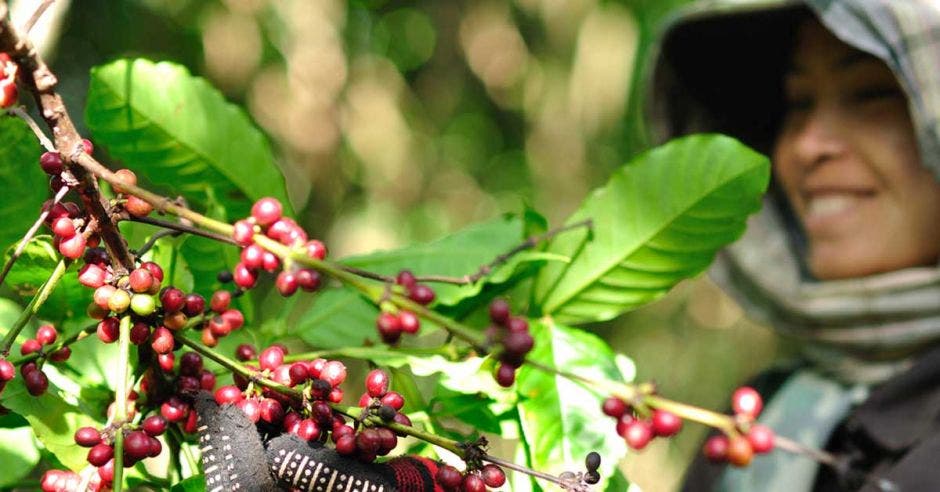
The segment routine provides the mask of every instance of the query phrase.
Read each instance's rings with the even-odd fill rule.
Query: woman
[[[760,419],[781,434],[815,448],[825,448],[838,459],[835,467],[822,467],[808,458],[779,452],[756,459],[748,469],[729,470],[697,460],[686,477],[685,490],[799,491],[816,490],[940,490],[940,377],[940,124],[940,3],[935,0],[830,0],[738,2],[698,4],[676,17],[665,32],[652,72],[650,105],[651,123],[659,141],[691,132],[714,131],[730,134],[771,155],[774,179],[762,212],[752,220],[744,237],[721,253],[712,274],[752,314],[801,344],[803,360],[798,366],[768,371],[754,382],[769,401]]]

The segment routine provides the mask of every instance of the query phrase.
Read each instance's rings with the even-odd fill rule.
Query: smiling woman
[[[774,491],[936,490],[940,475],[934,458],[940,450],[940,308],[940,71],[940,4],[934,0],[721,0],[697,3],[674,17],[665,30],[653,68],[649,105],[651,126],[659,140],[701,131],[729,133],[772,156],[774,179],[761,211],[738,242],[720,252],[711,276],[757,319],[768,324],[799,347],[798,361],[786,361],[751,381],[769,403],[758,421],[809,447],[824,448],[832,455],[831,467],[821,467],[808,459],[775,453],[757,458],[748,469],[728,470],[700,458],[686,475],[684,490]]]
[[[791,66],[784,77],[785,115],[772,154],[775,176],[807,234],[809,249],[806,260],[810,270],[817,279],[847,278],[936,263],[940,251],[940,185],[928,169],[922,166],[906,99],[893,74],[883,62],[843,43],[815,20],[809,19],[799,26]]]

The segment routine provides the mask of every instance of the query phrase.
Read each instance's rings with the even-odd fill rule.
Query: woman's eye
[[[864,89],[857,90],[851,93],[850,97],[852,101],[863,103],[866,102],[878,101],[903,97],[903,95],[898,87],[873,87]]]

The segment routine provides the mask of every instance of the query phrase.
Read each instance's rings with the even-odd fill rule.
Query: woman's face
[[[842,43],[816,21],[807,21],[799,27],[792,59],[784,81],[787,109],[773,152],[774,173],[804,228],[809,241],[808,266],[818,279],[835,279],[861,276],[913,266],[935,264],[940,253],[940,185],[929,171],[921,165],[906,99],[892,73],[882,62]]]

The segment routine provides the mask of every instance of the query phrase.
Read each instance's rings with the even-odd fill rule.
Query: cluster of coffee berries
[[[66,258],[74,260],[80,258],[88,246],[97,246],[99,239],[96,234],[89,234],[87,238],[80,228],[85,224],[86,220],[78,206],[72,202],[62,202],[54,204],[49,200],[43,205],[43,209],[49,212],[45,220],[45,224],[53,233],[53,246]]]
[[[218,345],[218,339],[225,337],[233,331],[240,329],[244,324],[244,316],[240,310],[231,307],[232,293],[226,290],[219,290],[214,292],[210,299],[209,308],[213,315],[206,320],[203,324],[201,341],[207,346],[212,347]]]
[[[72,492],[80,490],[83,480],[82,476],[74,472],[65,470],[50,469],[45,472],[42,477],[40,483],[40,489],[44,492]],[[110,490],[110,483],[103,481],[97,471],[93,471],[87,483],[87,489],[81,489],[96,492]]]
[[[496,488],[503,486],[506,481],[506,476],[503,470],[498,466],[494,464],[487,464],[478,469],[469,470],[465,473],[462,473],[451,465],[444,465],[439,468],[435,477],[435,481],[446,491],[451,492],[463,491],[464,492],[485,492],[487,487]]]
[[[36,337],[25,340],[20,348],[21,355],[28,355],[37,352],[40,356],[39,361],[31,361],[21,366],[21,373],[24,378],[24,383],[29,393],[35,397],[45,393],[48,387],[48,380],[41,368],[41,364],[44,359],[53,362],[64,362],[71,356],[71,350],[66,346],[47,354],[42,349],[55,343],[58,334],[54,326],[46,324],[39,327],[36,333]],[[12,366],[6,367],[9,361],[0,361],[0,381],[4,382],[12,378],[10,371]]]
[[[0,108],[4,109],[13,105],[18,100],[18,93],[16,83],[17,66],[7,53],[0,53]]]
[[[403,334],[416,335],[420,329],[420,319],[414,312],[404,309],[399,309],[390,303],[383,303],[382,310],[376,320],[376,327],[380,337],[384,343],[391,345],[397,344]],[[400,287],[411,300],[423,305],[430,304],[435,298],[435,293],[431,288],[423,284],[419,284],[413,273],[408,270],[401,270],[395,278],[395,284]]]
[[[616,431],[625,441],[630,448],[637,450],[643,449],[654,437],[670,437],[676,434],[681,430],[683,423],[679,417],[668,411],[660,409],[654,409],[650,412],[648,417],[640,417],[628,403],[617,397],[611,396],[604,400],[602,407],[602,412],[616,420]]]
[[[343,455],[354,456],[361,461],[370,462],[378,456],[384,456],[397,446],[397,436],[395,432],[383,427],[361,427],[358,432],[352,427],[347,425],[338,429],[334,429],[333,439],[337,452]],[[378,368],[368,373],[365,379],[366,392],[363,393],[358,402],[364,416],[376,415],[384,422],[395,423],[407,426],[412,426],[410,419],[401,411],[405,403],[404,397],[400,393],[390,390],[390,380],[388,374]]]
[[[196,352],[184,352],[180,358],[177,371],[173,373],[172,358],[168,368],[163,366],[163,359],[157,358],[162,368],[159,374],[150,369],[145,371],[140,384],[140,388],[147,396],[148,401],[151,405],[160,407],[160,413],[165,420],[172,423],[179,423],[185,432],[192,433],[195,429],[195,412],[189,402],[194,394],[201,390],[210,391],[214,390],[216,383],[216,375],[203,367],[203,358]]]
[[[82,427],[75,432],[74,439],[75,443],[83,447],[90,448],[87,457],[88,463],[97,468],[97,477],[101,484],[102,490],[108,488],[113,480],[114,476],[114,454],[115,432],[121,432],[123,436],[123,467],[127,468],[144,459],[158,456],[162,452],[163,446],[157,438],[167,430],[167,420],[159,415],[151,415],[143,420],[138,429],[124,428],[107,428],[100,430],[93,427]],[[50,470],[46,475],[53,474],[50,480],[58,475],[59,481],[70,476],[53,473],[57,470]],[[48,477],[44,476],[44,483]],[[59,490],[57,487],[50,490]],[[63,490],[73,490],[67,488]]]
[[[707,439],[703,447],[703,453],[712,462],[727,462],[740,467],[747,466],[753,458],[754,454],[761,454],[770,452],[774,446],[774,433],[768,426],[753,423],[762,410],[763,402],[758,392],[750,387],[744,386],[737,389],[732,396],[732,408],[734,412],[737,432],[730,436],[724,434],[713,436]]]
[[[49,186],[53,193],[57,195],[64,190],[67,191],[79,183],[74,176],[66,171],[61,155],[56,152],[44,152],[40,157],[39,163],[43,171],[50,175]],[[84,138],[81,142],[81,148],[84,153],[91,154],[94,149],[92,142]],[[85,238],[88,242],[97,244],[97,237],[92,237],[94,234],[84,234]],[[72,250],[79,250],[74,259],[81,255],[80,248],[73,247]],[[85,219],[80,223],[88,223]],[[79,240],[73,240],[74,243]]]
[[[244,290],[256,286],[260,270],[272,273],[281,267],[281,258],[254,242],[254,235],[260,233],[285,245],[304,252],[308,257],[323,260],[327,253],[325,245],[319,240],[309,240],[306,232],[291,218],[282,216],[283,208],[280,202],[275,198],[265,197],[254,203],[249,217],[235,222],[233,230],[233,240],[243,248],[240,260],[235,266],[232,273],[235,284]],[[289,260],[275,279],[275,286],[283,296],[291,296],[299,289],[314,291],[318,289],[321,283],[321,276],[316,270],[302,267]]]
[[[129,194],[127,189],[119,184],[115,183],[113,189],[119,194],[118,198],[119,202],[123,202],[124,209],[132,216],[139,217],[144,217],[150,214],[153,210],[153,206],[144,200],[134,195]],[[137,186],[137,177],[135,173],[128,169],[120,169],[115,172],[115,176],[120,183],[133,186]],[[86,149],[86,152],[90,154],[92,152]]]
[[[487,343],[491,345],[498,344],[501,348],[497,355],[500,361],[495,376],[497,383],[505,388],[514,385],[516,371],[523,363],[527,354],[532,350],[535,341],[529,331],[529,326],[527,320],[521,317],[512,316],[508,302],[503,299],[494,299],[489,306],[489,315],[493,324],[486,329]]]

